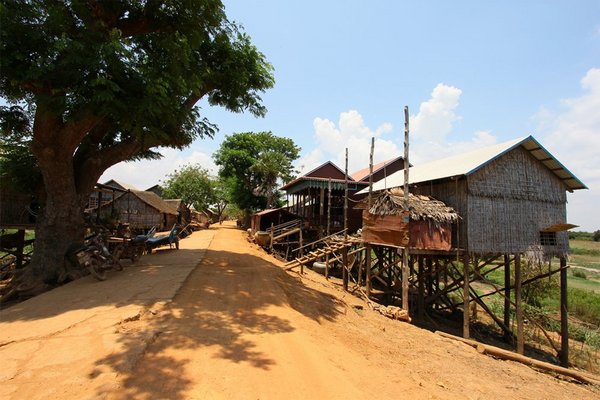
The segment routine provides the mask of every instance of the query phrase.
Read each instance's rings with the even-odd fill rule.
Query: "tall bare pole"
[[[345,185],[344,206],[344,223],[345,237],[349,236],[347,231],[348,229],[347,223],[348,217],[347,219],[348,207],[348,148],[346,148],[345,151]]]
[[[348,235],[347,217],[348,199],[348,148],[346,148],[345,155],[345,185],[344,208],[344,238],[347,239]],[[344,290],[348,290],[349,273],[348,264],[348,247],[344,246],[342,250],[343,276],[343,286]]]
[[[331,235],[330,234],[331,213],[331,201],[332,197],[331,193],[332,189],[332,183],[331,176],[328,181],[328,197],[327,218],[327,236]]]
[[[404,143],[404,212],[408,215],[409,208],[408,203],[409,195],[409,191],[408,187],[409,183],[409,164],[408,160],[409,148],[409,115],[408,106],[405,106],[404,111],[405,120]],[[405,247],[402,252],[402,307],[404,310],[409,311],[409,288],[408,281],[409,277],[408,254],[408,247]]]
[[[369,183],[368,204],[368,209],[369,211],[372,205],[372,200],[373,174],[373,164],[374,142],[374,137],[372,137],[371,142],[370,154],[369,169]]]

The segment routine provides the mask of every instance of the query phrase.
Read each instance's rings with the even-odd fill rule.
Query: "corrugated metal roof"
[[[566,168],[532,136],[524,137],[469,152],[411,167],[409,171],[409,181],[411,185],[424,182],[454,177],[470,175],[494,160],[517,147],[521,146],[541,162],[559,178],[563,181],[569,191],[588,188]],[[373,184],[373,190],[377,191],[389,188],[402,186],[404,182],[404,171],[401,170]],[[367,188],[358,193],[368,193]]]

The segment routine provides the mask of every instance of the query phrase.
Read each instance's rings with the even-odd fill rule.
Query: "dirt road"
[[[278,262],[245,240],[243,231],[224,225],[198,234],[215,235],[204,255],[194,254],[201,262],[189,275],[172,300],[133,302],[136,307],[131,315],[112,324],[108,322],[115,303],[106,304],[105,319],[90,314],[91,308],[80,308],[76,311],[90,317],[57,332],[39,327],[44,334],[35,336],[41,350],[52,341],[63,358],[72,357],[73,372],[53,368],[50,359],[30,374],[23,366],[34,366],[38,360],[31,352],[16,352],[18,346],[27,347],[27,335],[12,334],[12,341],[6,341],[4,330],[0,333],[0,357],[16,360],[12,375],[0,379],[0,395],[8,398],[208,399],[351,399],[374,397],[385,399],[480,399],[499,398],[522,399],[600,399],[599,389],[559,380],[519,364],[492,359],[465,345],[442,338],[435,334],[408,324],[390,320],[369,310],[357,310],[351,306],[364,303],[310,270],[302,277],[285,271]],[[90,346],[101,346],[101,351],[77,355],[77,330],[87,331]],[[194,250],[166,253],[164,261],[188,265]],[[145,280],[144,271],[133,271],[129,281]],[[44,319],[28,319],[28,329],[34,329],[36,322],[53,320],[49,316]],[[193,238],[182,241],[182,248],[193,247]],[[102,335],[95,329],[99,325],[109,333]],[[21,322],[13,316],[9,325]],[[150,263],[153,256],[141,259]],[[187,254],[189,259],[176,261]],[[132,307],[124,301],[121,307]]]

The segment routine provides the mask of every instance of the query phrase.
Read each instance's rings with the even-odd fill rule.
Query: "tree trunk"
[[[83,206],[75,184],[75,174],[72,155],[58,146],[37,146],[33,145],[32,150],[37,159],[42,173],[45,192],[45,200],[36,222],[36,245],[31,264],[31,274],[23,284],[32,288],[50,285],[54,285],[60,281],[60,277],[64,267],[64,257],[71,244],[83,242],[84,228]]]

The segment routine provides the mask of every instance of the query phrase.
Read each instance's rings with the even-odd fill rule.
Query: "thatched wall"
[[[461,218],[456,223],[452,225],[452,247],[466,249],[468,245],[467,229],[469,216],[468,211],[468,199],[465,179],[459,180],[447,181],[434,183],[432,182],[421,184],[415,187],[411,187],[411,192],[415,194],[427,195],[445,203],[448,206],[453,208]]]
[[[524,149],[520,147],[493,161],[468,177],[468,248],[469,252],[480,253],[488,252],[509,253],[542,251],[547,255],[565,255],[568,250],[568,237],[566,232],[556,233],[557,245],[540,247],[540,231],[555,224],[566,223],[566,189],[562,182],[550,171]]]
[[[554,255],[564,255],[568,250],[568,236],[566,232],[557,232],[557,246],[540,246],[540,231],[555,224],[566,223],[566,189],[561,180],[520,146],[489,163],[466,177],[438,182],[427,182],[411,188],[412,193],[429,195],[445,203],[457,211],[462,218],[456,225],[459,234],[453,234],[453,246],[465,249],[471,253],[537,253],[536,257]]]
[[[120,222],[129,223],[131,228],[135,230],[145,229],[149,229],[155,226],[160,230],[170,230],[177,221],[177,215],[170,212],[165,212],[165,210],[160,210],[144,201],[132,192],[127,192],[117,198],[113,202],[103,205],[100,209],[100,218],[108,220],[115,216]],[[95,215],[97,211],[91,212]],[[147,192],[153,195],[153,193]]]

